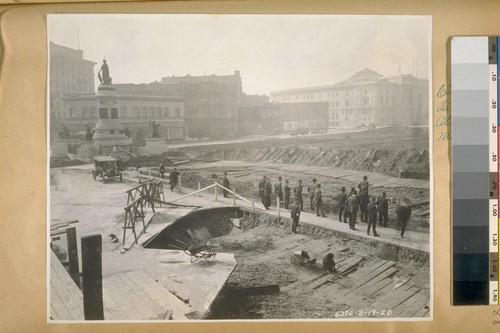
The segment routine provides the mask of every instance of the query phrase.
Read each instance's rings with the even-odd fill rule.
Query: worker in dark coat
[[[355,189],[354,191],[351,195],[347,200],[346,205],[347,203],[347,210],[349,218],[349,226],[351,230],[357,230],[355,227],[357,217],[357,213],[359,204],[357,196]]]
[[[324,205],[322,197],[321,184],[317,184],[315,191],[315,203],[317,217],[318,216],[326,217],[324,210]]]
[[[359,197],[359,205],[361,216],[361,222],[366,222],[368,221],[367,206],[370,200],[368,194],[368,190],[367,188],[363,188],[360,193],[358,199]]]
[[[404,235],[407,224],[409,219],[411,215],[411,208],[409,200],[405,199],[399,201],[396,207],[395,211],[398,219],[398,223],[400,228],[400,232],[401,238],[404,238]]]
[[[364,179],[358,184],[359,193],[360,193],[364,190],[362,189],[366,189],[366,192],[369,193],[368,189],[369,187],[368,177],[366,175],[362,178]]]
[[[267,181],[267,177],[265,176],[264,175],[261,181],[260,181],[258,185],[259,191],[259,195],[261,198],[262,203],[266,210],[267,208],[268,210],[267,202],[264,194]]]
[[[345,215],[346,209],[346,203],[347,199],[346,190],[344,186],[342,186],[341,190],[337,197],[337,201],[339,208],[339,222],[342,222],[342,217],[344,214],[344,223],[347,223],[346,218],[346,213]]]
[[[169,175],[169,180],[172,193],[173,191],[173,190],[176,186],[178,183],[179,179],[179,175],[180,175],[176,168],[174,168],[173,173],[172,171]]]
[[[224,172],[224,175],[222,181],[222,186],[226,188],[224,189],[223,190],[223,196],[226,198],[229,192],[225,189],[230,189],[230,183],[227,176],[227,172]]]
[[[328,253],[324,258],[323,261],[323,267],[327,273],[331,273],[336,271],[335,265],[334,256],[332,253]]]
[[[284,203],[285,209],[289,209],[291,193],[291,189],[289,185],[289,181],[287,180],[285,180],[285,185],[283,186],[284,194]]]
[[[300,213],[301,215],[300,209],[297,198],[295,198],[294,202],[290,207],[291,217],[293,222],[292,225],[292,231],[293,233],[297,233],[297,229],[300,218]]]
[[[272,198],[271,200],[272,194],[272,186],[270,178],[268,178],[265,185],[264,194],[266,202],[266,209],[267,209],[271,206]]]
[[[317,182],[316,178],[314,178],[312,179],[312,183],[308,188],[308,190],[310,202],[310,208],[313,212],[315,209],[315,200],[316,202],[315,195],[315,191],[317,186],[316,182]]]
[[[386,197],[386,193],[384,190],[380,196],[379,196],[377,201],[378,211],[378,216],[379,226],[387,227],[388,215],[388,201]]]
[[[165,170],[166,162],[167,161],[163,160],[159,167],[160,178],[161,176],[162,180],[164,178]]]
[[[303,211],[303,199],[302,195],[303,189],[302,184],[302,180],[298,180],[298,184],[294,189],[295,198],[298,199],[298,203],[301,211]]]
[[[368,221],[367,234],[370,235],[370,229],[372,226],[373,230],[374,237],[378,237],[379,235],[376,231],[377,217],[377,213],[376,198],[372,195],[371,200],[371,201],[367,206],[368,219],[366,220]]]

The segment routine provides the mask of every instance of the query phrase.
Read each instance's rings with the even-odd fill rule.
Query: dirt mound
[[[429,179],[429,153],[427,149],[411,149],[399,150],[377,149],[324,149],[320,147],[300,148],[296,146],[290,147],[268,148],[250,150],[246,149],[224,150],[214,150],[204,154],[200,157],[225,160],[238,160],[257,161],[277,163],[300,164],[330,166],[337,168],[341,168],[374,172],[397,177],[406,178]]]
[[[168,151],[170,152],[165,152],[160,155],[148,156],[141,156],[133,158],[127,161],[127,166],[135,166],[139,164],[144,167],[151,166],[158,166],[163,162],[161,161],[166,161],[166,165],[169,166],[173,165],[177,161],[190,159],[190,156],[182,152],[172,151]]]

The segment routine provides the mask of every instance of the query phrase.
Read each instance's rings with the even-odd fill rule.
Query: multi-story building
[[[324,102],[309,102],[307,103],[271,103],[256,105],[248,105],[240,107],[239,112],[239,117],[240,131],[244,134],[275,134],[287,132],[293,132],[302,129],[324,129],[328,128],[328,103]]]
[[[53,138],[56,132],[55,127],[56,124],[54,120],[63,117],[63,99],[66,95],[73,94],[95,94],[94,75],[94,67],[97,63],[84,59],[82,50],[73,49],[50,42],[49,48],[50,56],[50,63],[49,84],[50,90],[49,105],[51,136]]]
[[[242,85],[239,71],[235,71],[233,75],[218,76],[214,75],[204,76],[196,76],[172,77],[162,78],[161,84],[170,88],[184,98],[185,110],[186,136],[193,138],[201,138],[205,137],[214,138],[218,138],[233,137],[238,135],[238,109],[242,94]]]
[[[371,69],[364,69],[351,77],[336,84],[324,86],[277,91],[271,93],[271,101],[275,103],[290,103],[323,102],[328,103],[329,122],[330,127],[355,127],[371,125],[384,126],[393,124],[406,125],[427,125],[429,116],[429,101],[428,80],[415,78],[411,75],[402,75],[390,77],[384,77]]]
[[[142,146],[145,142],[145,138],[151,136],[151,122],[155,121],[159,126],[159,135],[168,141],[184,139],[184,99],[176,96],[174,92],[167,90],[165,86],[155,83],[150,84],[112,84],[117,92],[118,116],[122,125],[127,127],[136,144]],[[92,129],[97,121],[97,100],[95,94],[77,94],[65,96],[64,100],[64,108],[61,118],[55,118],[58,125],[63,123],[73,132],[83,131],[88,124]]]

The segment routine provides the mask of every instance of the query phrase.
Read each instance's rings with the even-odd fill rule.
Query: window
[[[154,118],[155,116],[155,108],[153,107],[149,107],[149,111],[148,116],[150,118]]]
[[[127,111],[126,107],[120,107],[120,115],[119,113],[120,118],[126,118],[127,116]]]
[[[147,108],[143,106],[141,109],[141,118],[146,118],[147,116]]]
[[[161,118],[162,116],[162,111],[161,107],[156,107],[156,116],[157,118]]]
[[[180,118],[180,109],[181,108],[177,107],[175,109],[175,116],[176,118]]]
[[[108,119],[108,109],[106,108],[99,108],[99,119]]]
[[[118,108],[111,108],[111,119],[118,119]]]
[[[134,116],[138,118],[140,115],[140,108],[138,106],[134,106]]]
[[[163,118],[168,118],[169,116],[169,108],[167,107],[163,107]]]

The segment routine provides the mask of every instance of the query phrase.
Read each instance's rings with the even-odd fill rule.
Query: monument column
[[[95,127],[95,132],[93,138],[95,148],[101,149],[101,153],[108,153],[112,151],[114,147],[120,146],[123,147],[132,145],[132,139],[122,134],[122,127],[119,120],[117,97],[117,93],[111,82],[107,65],[104,60],[103,68],[105,66],[106,70],[103,73],[103,77],[99,74],[99,78],[102,82],[98,87],[97,91],[98,121]]]

